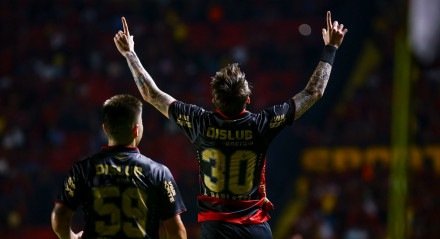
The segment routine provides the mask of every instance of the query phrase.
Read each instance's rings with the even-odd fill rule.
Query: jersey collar
[[[223,119],[228,120],[232,120],[241,118],[249,113],[250,112],[245,109],[243,109],[239,114],[232,116],[228,116],[223,113],[220,109],[216,109],[215,112],[216,113],[222,117]]]
[[[112,146],[105,145],[102,147],[102,151],[109,152],[134,152],[138,153],[140,152],[138,148],[136,147],[132,147],[120,145]]]

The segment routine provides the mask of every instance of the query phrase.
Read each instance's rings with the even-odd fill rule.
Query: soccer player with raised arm
[[[257,113],[247,112],[246,107],[250,102],[251,91],[244,74],[237,64],[231,64],[221,69],[211,79],[212,100],[215,110],[207,110],[199,106],[179,101],[158,88],[153,79],[144,68],[134,50],[134,40],[129,31],[126,19],[122,17],[123,31],[118,31],[114,37],[115,46],[126,59],[137,86],[144,100],[152,105],[166,117],[175,122],[183,131],[195,147],[199,167],[200,185],[198,221],[201,225],[201,239],[239,238],[260,239],[273,238],[268,222],[272,205],[266,196],[265,173],[265,155],[270,143],[281,130],[305,113],[312,105],[322,97],[329,79],[336,52],[347,31],[343,24],[331,20],[331,13],[327,11],[326,26],[322,31],[324,46],[322,56],[304,89],[280,104],[269,107]]]
[[[179,191],[171,173],[167,167],[154,161],[140,153],[137,147],[143,135],[142,110],[142,101],[130,95],[116,95],[104,102],[103,109],[103,129],[108,139],[108,145],[95,154],[75,163],[64,182],[63,186],[53,209],[51,219],[52,227],[57,236],[62,239],[75,238],[111,238],[126,239],[131,238],[158,239],[160,230],[161,238],[174,239],[187,239],[186,230],[181,220],[180,214],[186,210]],[[85,225],[83,230],[77,234],[72,231],[70,225],[74,212],[81,205],[85,216]]]

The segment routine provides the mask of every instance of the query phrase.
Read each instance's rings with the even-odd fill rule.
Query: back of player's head
[[[136,124],[142,124],[142,102],[134,96],[125,94],[121,95],[116,95],[105,101],[103,105],[103,123],[109,137],[113,138],[117,143],[123,144],[130,143],[133,139],[133,130]]]
[[[251,93],[251,90],[244,73],[242,72],[237,63],[233,63],[235,64],[230,64],[216,72],[215,76],[213,76],[211,82],[213,102],[214,106],[227,115],[231,116],[239,114],[246,106],[247,100]]]

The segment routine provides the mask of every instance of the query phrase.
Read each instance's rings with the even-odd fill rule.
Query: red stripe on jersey
[[[198,196],[198,200],[212,205],[222,205],[226,207],[230,207],[237,208],[236,212],[201,211],[198,214],[198,222],[209,221],[213,220],[233,223],[240,224],[259,224],[267,221],[271,218],[268,212],[274,208],[273,204],[267,199],[266,194],[266,183],[265,176],[266,164],[266,160],[264,159],[263,165],[260,176],[260,183],[258,191],[260,195],[261,200],[226,200],[207,196],[203,195]],[[243,215],[242,211],[248,209],[254,213],[250,215]]]
[[[264,159],[263,164],[263,166],[261,172],[260,179],[259,192],[261,197],[264,198],[266,197],[266,180],[265,176],[266,164],[266,159]]]
[[[236,212],[226,212],[206,211],[202,211],[198,213],[198,222],[209,221],[220,221],[233,223],[240,224],[259,224],[268,221],[270,218],[269,212],[273,207],[271,202],[266,198],[262,198],[259,200],[225,200],[202,195],[198,196],[198,200],[207,203],[214,205],[221,205],[230,206],[238,208],[247,209],[255,208],[254,214],[250,215],[242,215],[242,213]]]

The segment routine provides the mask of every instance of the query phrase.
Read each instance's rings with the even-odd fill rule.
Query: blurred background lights
[[[301,24],[300,26],[299,24],[298,30],[300,34],[304,36],[308,36],[310,35],[312,30],[310,26],[311,25],[305,24]]]

